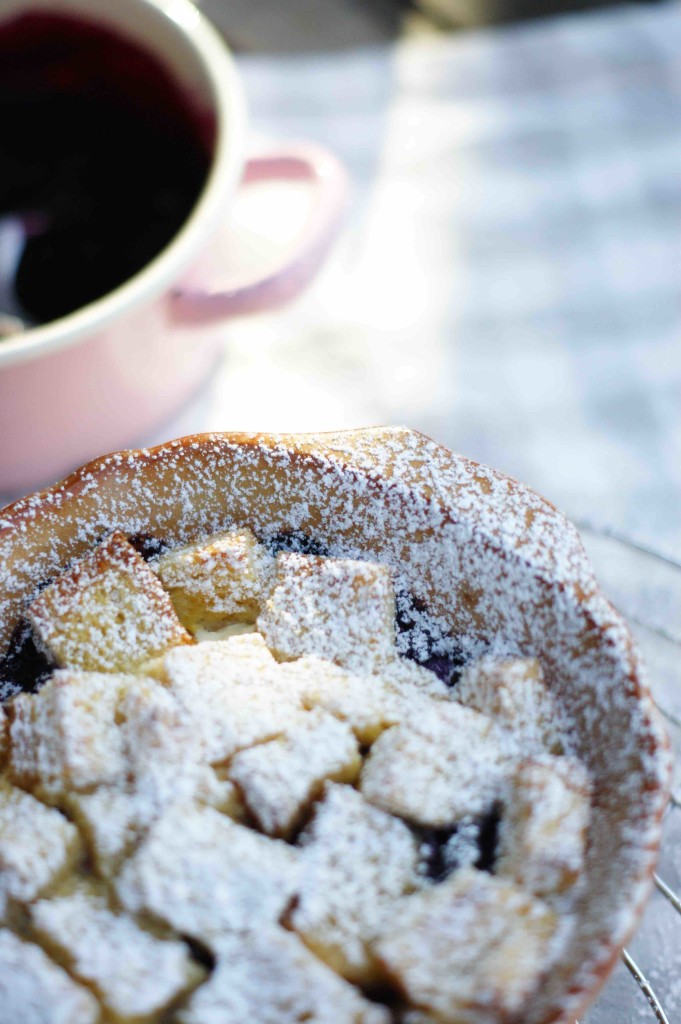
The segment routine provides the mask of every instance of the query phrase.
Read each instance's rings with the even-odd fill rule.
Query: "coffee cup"
[[[278,308],[298,295],[313,278],[336,234],[345,204],[346,177],[334,155],[310,143],[289,144],[250,156],[245,102],[234,62],[223,40],[190,0],[15,0],[0,0],[0,53],[13,54],[39,106],[41,77],[47,82],[51,105],[66,94],[77,110],[66,119],[67,129],[78,137],[79,117],[98,140],[97,158],[110,176],[105,182],[93,162],[91,175],[63,186],[76,160],[61,133],[52,133],[52,106],[42,110],[43,125],[25,169],[19,168],[17,209],[0,208],[0,273],[5,242],[5,265],[18,262],[13,307],[4,309],[0,291],[0,419],[0,494],[15,494],[55,478],[96,453],[132,445],[150,435],[181,406],[208,376],[220,349],[226,320]],[[239,190],[259,181],[305,181],[313,192],[309,219],[280,263],[258,275],[225,281],[223,229]],[[8,99],[7,81],[12,61],[0,59],[0,104]],[[61,148],[65,158],[52,169],[48,158]],[[93,155],[75,146],[82,165]],[[13,136],[23,138],[21,118]],[[100,201],[105,186],[112,202]],[[51,188],[52,206],[42,199]]]

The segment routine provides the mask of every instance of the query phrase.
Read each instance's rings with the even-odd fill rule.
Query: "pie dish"
[[[0,850],[0,1019],[54,1022],[125,1021],[234,1022],[356,1024],[543,1024],[574,1021],[602,985],[638,919],[651,883],[669,782],[669,752],[627,626],[599,591],[573,527],[551,506],[520,484],[456,455],[409,430],[387,429],[315,436],[204,435],[94,461],[61,484],[0,512],[0,643],[6,710],[0,722],[0,818],[11,824]]]

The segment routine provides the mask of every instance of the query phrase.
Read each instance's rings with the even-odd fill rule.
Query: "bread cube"
[[[350,1024],[390,1024],[391,1017],[386,1009],[370,1002],[316,959],[295,936],[278,929],[272,928],[264,932],[252,932],[244,936],[229,935],[221,940],[217,966],[209,980],[194,993],[186,1007],[178,1013],[178,1024],[242,1024],[250,1020],[262,1024]]]
[[[212,808],[182,805],[175,806],[154,825],[139,849],[124,866],[116,884],[116,892],[123,907],[133,913],[147,912],[164,921],[181,934],[185,934],[213,949],[218,938],[227,932],[252,930],[277,922],[298,886],[300,851],[280,841],[270,839],[233,821]]]
[[[175,777],[183,771],[184,766],[189,766],[206,760],[206,750],[201,729],[187,712],[180,700],[165,687],[150,679],[139,678],[122,696],[117,709],[117,715],[129,775],[137,776],[152,770],[158,771],[165,766]]]
[[[274,685],[280,669],[261,635],[256,632],[231,637],[227,640],[207,641],[188,647],[177,647],[151,665],[148,673],[174,691],[190,685],[211,686],[217,684],[252,686]]]
[[[12,902],[22,905],[36,898],[49,886],[71,870],[82,854],[78,830],[57,811],[44,805],[30,795],[2,781],[0,785],[0,921],[7,920]]]
[[[193,988],[204,977],[204,971],[190,958],[186,945],[180,941],[162,940],[141,929],[128,914],[111,912],[104,897],[75,892],[68,896],[40,901],[33,906],[30,913],[33,931],[43,947],[54,959],[64,964],[73,976],[89,985],[99,997],[111,1020],[117,1024],[131,1024],[159,1012],[180,995]]]
[[[257,621],[258,628],[278,659],[289,660],[305,655],[316,655],[355,672],[376,672],[395,652],[395,599],[391,570],[382,564],[288,553],[278,555],[272,588]]]
[[[510,881],[465,868],[444,883],[398,901],[386,916],[382,932],[372,947],[393,980],[413,1006],[433,1015],[443,1024],[468,1024],[522,1019],[524,1007],[541,983],[552,938],[557,926],[557,917],[549,907],[514,886]]]
[[[295,661],[281,664],[282,677],[291,681],[291,688],[300,692],[303,704],[307,709],[322,708],[351,727],[360,743],[370,744],[387,728],[400,722],[406,715],[405,704],[379,676],[351,673],[330,662],[314,656],[305,656]]]
[[[90,790],[101,784],[110,784],[124,777],[126,769],[122,737],[116,722],[117,707],[122,695],[129,686],[137,683],[137,677],[103,673],[91,673],[63,670],[55,673],[37,694],[20,694],[9,704],[11,748],[10,770],[11,778],[24,788],[37,790],[44,799],[57,800],[67,792]]]
[[[379,674],[349,672],[330,662],[315,656],[304,656],[294,661],[283,663],[280,667],[281,676],[291,680],[291,687],[299,690],[304,706],[308,708],[322,708],[349,724],[362,744],[370,744],[388,727],[409,721],[423,711],[432,710],[432,701],[452,700],[448,690],[434,674],[416,664],[397,657],[385,663]]]
[[[9,930],[0,929],[0,1024],[96,1024],[100,1019],[99,1007],[93,995],[86,989],[75,983],[60,967],[56,966],[38,946],[21,940]]]
[[[131,788],[101,787],[93,793],[74,795],[68,800],[68,806],[83,835],[96,871],[102,878],[111,878],[117,873],[124,859],[131,855],[140,844],[152,825],[174,806],[188,802],[211,806],[237,820],[242,820],[245,814],[243,803],[233,783],[218,778],[211,767],[198,765],[176,773],[151,771],[137,778]]]
[[[368,804],[357,791],[348,786],[328,785],[322,802],[317,806],[313,820],[303,834],[301,884],[289,923],[314,953],[347,979],[362,984],[375,984],[381,977],[368,943],[380,929],[386,908],[398,898],[420,887],[418,842],[404,823]]]
[[[260,666],[264,669],[272,669],[276,663],[263,637],[256,629],[250,632],[243,632],[229,637],[224,643],[229,644],[229,658],[234,659],[239,659],[242,663]]]
[[[325,781],[353,782],[359,773],[361,762],[357,741],[348,725],[321,711],[311,711],[301,716],[300,722],[278,739],[251,747],[236,754],[230,764],[229,775],[239,788],[246,804],[261,830],[270,835],[288,837],[297,827],[311,803],[320,793]]]
[[[559,706],[545,685],[541,666],[535,658],[502,660],[486,657],[465,669],[455,691],[456,698],[463,704],[489,716],[499,725],[514,732],[526,756],[544,753],[561,754],[564,750],[561,735],[564,730]]]
[[[360,785],[361,792],[373,805],[421,826],[440,828],[451,826],[462,819],[487,812],[502,793],[505,780],[511,769],[511,754],[516,752],[504,742],[506,738],[486,716],[455,703],[437,702],[432,710],[415,715],[409,722],[387,730],[376,740],[364,765]]]
[[[148,660],[159,656],[172,647],[194,642],[179,621],[169,597],[155,574],[122,533],[114,532],[90,554],[79,560],[44,589],[27,609],[27,616],[36,637],[60,667],[107,672],[133,671]]]
[[[211,536],[198,542],[171,551],[157,559],[152,565],[169,594],[180,619],[190,632],[195,633],[199,628],[218,629],[234,621],[254,622],[260,609],[274,564],[274,558],[256,539],[249,529],[241,529]]]
[[[280,677],[280,669],[263,644],[248,637],[239,637],[226,642],[208,642],[170,652],[156,669],[157,676],[182,705],[193,726],[202,736],[208,761],[213,764],[222,764],[240,749],[277,737],[294,724],[303,713],[302,698],[287,681]]]
[[[454,699],[452,690],[432,671],[412,660],[397,655],[380,669],[380,679],[388,686],[403,697],[411,701],[417,697],[431,700],[452,702]]]
[[[568,894],[582,876],[590,811],[590,782],[586,771],[577,759],[545,756],[518,765],[511,781],[511,786],[499,833],[499,855],[496,867],[497,874],[510,878],[521,887],[549,901],[554,901]]]

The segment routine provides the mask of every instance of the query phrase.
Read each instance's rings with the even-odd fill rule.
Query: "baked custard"
[[[0,728],[0,1024],[244,1024],[526,1024],[573,1019],[605,977],[642,904],[652,871],[668,774],[666,748],[626,628],[598,593],[571,528],[551,507],[515,483],[446,452],[410,431],[377,431],[311,439],[214,435],[104,459],[54,489],[5,510],[0,532],[4,694]]]

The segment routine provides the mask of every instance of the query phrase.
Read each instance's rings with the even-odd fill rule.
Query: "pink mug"
[[[48,482],[100,452],[133,445],[157,429],[203,383],[216,359],[224,332],[220,328],[228,318],[275,309],[294,298],[312,280],[332,241],[342,218],[347,189],[345,171],[333,156],[319,147],[302,143],[247,159],[247,113],[235,65],[222,39],[189,0],[0,0],[0,24],[21,14],[47,10],[99,22],[162,60],[182,89],[211,113],[217,127],[209,177],[189,218],[168,247],[133,278],[101,298],[60,319],[0,340],[0,494],[12,495]],[[309,220],[283,265],[256,278],[225,283],[218,239],[237,189],[252,182],[270,180],[306,181],[315,191]]]

